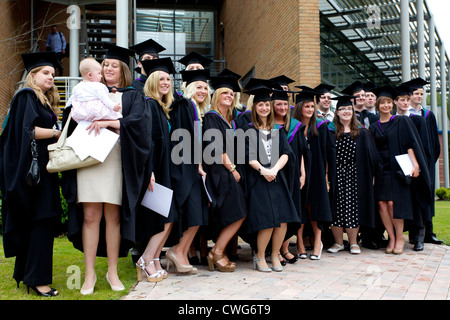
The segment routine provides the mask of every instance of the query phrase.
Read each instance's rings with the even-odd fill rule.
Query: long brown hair
[[[213,110],[219,113],[220,113],[219,107],[219,103],[221,94],[225,92],[232,91],[230,88],[222,87],[224,88],[219,88],[216,90],[215,90],[211,100],[211,110]],[[226,115],[222,115],[225,116],[227,121],[230,122],[231,122],[233,117],[232,114],[233,110],[233,106],[231,106],[228,110]],[[233,104],[234,106],[234,101]]]
[[[360,132],[360,130],[354,109],[352,107],[352,117],[350,123],[350,136],[352,139],[356,139]],[[336,130],[336,138],[341,140],[344,134],[344,127],[342,123],[338,114],[338,109],[335,111],[334,122]]]
[[[120,88],[127,88],[127,87],[131,86],[132,80],[131,72],[128,65],[122,61],[118,60],[119,62],[121,75],[120,78],[120,85],[119,83]],[[107,60],[108,59],[104,59],[101,64],[102,70],[102,80],[101,80],[103,84],[107,85],[105,80],[103,71],[104,69],[105,60]]]
[[[253,103],[252,111],[251,112],[251,118],[255,128],[260,130],[263,125],[262,121],[258,115],[256,110],[257,105],[261,102],[267,102],[265,101],[261,101]],[[268,117],[267,118],[266,124],[269,129],[273,129],[274,127],[275,119],[274,114],[273,105],[274,104],[270,103],[270,113]]]
[[[313,136],[318,136],[318,132],[316,126],[317,119],[316,115],[317,111],[317,105],[315,101],[311,101],[305,100],[306,101],[301,101],[298,103],[296,105],[293,112],[292,117],[304,123],[304,122],[303,118],[302,120],[303,108],[306,102],[307,103],[312,102],[314,105],[314,111],[312,116],[309,122],[308,126],[310,129]]]
[[[289,132],[290,128],[291,116],[291,112],[290,108],[289,101],[287,101],[288,103],[288,109],[286,114],[284,117],[284,125],[286,132]],[[275,108],[274,106],[276,101],[286,101],[284,100],[275,100],[271,102],[272,106],[272,109],[275,117]]]

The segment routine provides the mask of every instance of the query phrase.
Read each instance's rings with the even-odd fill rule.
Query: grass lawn
[[[97,258],[96,262],[97,282],[95,288],[94,294],[86,296],[80,295],[79,290],[84,280],[84,257],[82,253],[72,247],[72,243],[68,241],[66,237],[55,238],[53,268],[53,285],[60,293],[58,297],[52,298],[52,300],[118,300],[127,293],[136,284],[136,272],[131,257],[120,258],[118,264],[119,276],[127,290],[120,292],[113,292],[110,288],[105,278],[107,270],[107,258]],[[13,273],[15,259],[11,258],[5,259],[3,249],[3,242],[0,236],[0,300],[48,300],[48,298],[43,298],[39,297],[33,292],[27,293],[26,287],[21,283],[20,288],[16,289],[16,283],[12,277]],[[436,216],[433,221],[434,226],[434,230],[439,239],[443,240],[446,245],[450,245],[450,201],[436,201]]]

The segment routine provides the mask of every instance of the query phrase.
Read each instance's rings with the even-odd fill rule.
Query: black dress
[[[297,230],[300,226],[300,221],[297,210],[291,196],[284,170],[279,171],[275,180],[270,183],[256,170],[248,164],[245,166],[246,172],[247,199],[248,215],[245,224],[245,233],[250,235],[260,230],[280,227],[280,223],[298,223]],[[274,148],[278,147],[278,156],[287,155],[292,155],[292,150],[290,147],[284,130],[275,129],[269,133],[265,133],[257,129],[250,123],[247,130],[254,130],[254,135],[249,135],[248,144],[248,161],[256,160],[260,162],[263,167],[268,168],[272,167],[278,159],[273,158],[275,154]],[[269,150],[261,150],[265,148]]]
[[[31,132],[35,126],[50,129],[57,124],[57,117],[49,107],[41,103],[32,89],[26,88],[18,92],[13,99],[0,141],[0,184],[2,199],[2,220],[3,242],[5,257],[16,257],[14,276],[17,282],[22,281],[28,285],[46,285],[52,283],[52,270],[53,240],[58,230],[58,225],[62,211],[60,197],[58,173],[48,173],[46,168],[49,158],[47,146],[57,141],[53,138],[36,140],[38,152],[38,160],[40,172],[40,185],[32,187],[28,186],[25,177],[31,163]]]
[[[212,200],[210,207],[209,230],[213,239],[221,230],[229,225],[246,217],[247,213],[246,203],[243,186],[245,183],[245,178],[243,165],[236,162],[236,152],[233,153],[235,145],[235,139],[234,134],[236,127],[233,121],[232,126],[220,115],[213,110],[205,114],[203,122],[203,169],[207,173],[206,180],[206,185]],[[232,163],[236,164],[236,169],[239,173],[242,180],[238,183],[230,172],[222,164],[222,153],[227,153]],[[211,133],[220,133],[220,136],[207,137]],[[207,156],[213,157],[216,161],[211,161]],[[227,142],[229,146],[227,149]]]

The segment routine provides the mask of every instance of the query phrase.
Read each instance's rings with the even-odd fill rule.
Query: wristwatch
[[[234,164],[232,164],[229,170],[230,173],[234,172],[236,168],[236,165]]]
[[[259,173],[262,174],[262,167],[261,165],[258,169]]]

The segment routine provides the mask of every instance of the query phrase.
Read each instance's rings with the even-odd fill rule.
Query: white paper
[[[70,137],[67,138],[67,145],[71,147],[78,156],[83,160],[87,157],[90,156],[102,162],[105,160],[116,143],[119,138],[119,135],[105,128],[100,128],[100,134],[96,135],[93,130],[90,135],[86,129],[92,122],[85,121],[80,121]]]
[[[411,176],[411,175],[413,168],[414,167],[410,157],[409,158],[409,154],[405,154],[401,155],[395,156],[396,160],[401,168],[405,176]]]
[[[172,203],[173,191],[170,189],[155,182],[153,193],[147,189],[142,201],[141,204],[146,207],[150,209],[167,218],[169,214],[170,208]]]

